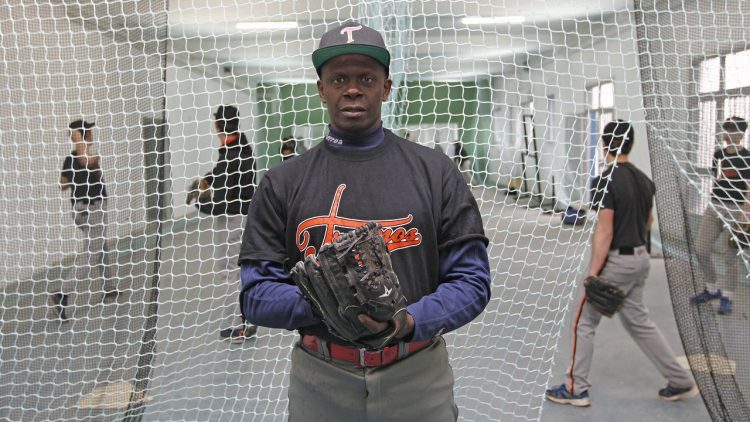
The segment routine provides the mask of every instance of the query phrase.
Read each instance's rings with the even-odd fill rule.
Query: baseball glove
[[[200,179],[196,179],[191,182],[188,188],[188,193],[186,199],[186,204],[189,205],[193,202],[197,200],[201,192],[199,188]]]
[[[734,249],[745,249],[750,247],[750,224],[742,224],[738,225],[732,225],[731,229],[731,233],[729,237],[729,245]]]
[[[402,293],[398,278],[392,267],[390,256],[378,225],[372,222],[342,235],[331,244],[322,246],[317,256],[311,255],[296,264],[291,273],[293,279],[313,308],[322,318],[331,333],[345,341],[371,349],[379,349],[393,341],[401,329],[407,324],[406,299]],[[373,334],[358,319],[358,314],[366,314],[376,321],[388,323],[388,328],[379,333]]]
[[[610,318],[618,311],[622,308],[626,296],[624,292],[619,288],[607,283],[605,280],[599,277],[589,276],[584,280],[584,284],[586,295],[586,300],[603,315]]]

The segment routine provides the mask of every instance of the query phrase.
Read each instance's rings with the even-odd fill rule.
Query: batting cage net
[[[217,164],[220,142],[215,125],[216,115],[237,117],[255,163],[255,183],[289,156],[304,153],[322,141],[329,120],[318,95],[311,55],[323,33],[353,19],[382,32],[391,55],[392,94],[383,107],[383,125],[409,140],[439,150],[453,158],[479,203],[488,239],[493,299],[474,322],[447,335],[460,421],[539,420],[567,310],[586,262],[593,225],[588,185],[605,167],[598,139],[602,126],[616,118],[632,121],[639,139],[630,158],[646,172],[653,161],[664,246],[655,230],[650,250],[667,256],[673,299],[686,348],[711,412],[724,420],[747,420],[747,335],[746,265],[735,265],[734,313],[725,319],[714,313],[718,300],[691,306],[690,299],[709,281],[695,270],[698,227],[705,210],[719,215],[721,237],[717,254],[747,265],[746,249],[728,249],[727,231],[741,220],[710,200],[710,167],[718,121],[731,114],[749,118],[745,16],[739,2],[634,2],[627,0],[440,0],[428,1],[384,0],[257,1],[223,0],[5,0],[0,7],[0,176],[0,274],[0,375],[0,420],[285,420],[291,347],[299,337],[294,332],[258,327],[257,334],[239,320],[236,242],[243,229],[236,219],[199,212],[189,192]],[[728,267],[719,267],[720,279],[729,281]]]
[[[750,420],[750,410],[747,399],[750,389],[748,322],[750,287],[748,283],[748,218],[750,210],[745,192],[738,196],[726,196],[727,181],[747,178],[750,161],[735,162],[731,157],[734,151],[742,151],[748,144],[741,122],[750,118],[750,57],[748,4],[740,1],[714,2],[693,1],[687,2],[636,1],[639,57],[654,180],[660,190],[657,201],[665,260],[674,310],[686,354],[712,419],[725,421]],[[728,138],[739,132],[736,142]]]

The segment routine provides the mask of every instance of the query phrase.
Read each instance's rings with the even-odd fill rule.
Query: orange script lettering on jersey
[[[325,231],[322,245],[332,243],[341,233],[339,229],[354,229],[364,225],[369,221],[342,217],[338,216],[338,210],[343,192],[346,188],[346,184],[340,184],[336,190],[330,211],[327,215],[313,217],[306,219],[299,224],[296,231],[296,247],[306,256],[316,253],[316,247],[310,245],[311,236],[310,230],[317,227],[323,227]],[[420,245],[422,238],[417,228],[403,227],[413,221],[413,216],[410,214],[403,218],[375,221],[382,227],[381,232],[389,251]]]

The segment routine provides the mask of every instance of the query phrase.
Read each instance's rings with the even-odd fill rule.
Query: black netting
[[[747,20],[740,1],[714,2],[695,1],[689,2],[636,1],[637,40],[653,176],[657,186],[656,200],[666,266],[675,315],[685,351],[709,412],[714,420],[733,421],[750,420],[750,411],[746,399],[750,391],[750,339],[747,335],[750,286],[747,281],[747,251],[730,247],[731,236],[727,229],[737,224],[742,217],[727,211],[732,205],[712,202],[710,160],[702,151],[708,149],[710,155],[719,144],[712,135],[719,136],[716,121],[745,110],[728,107],[714,115],[706,112],[706,104],[726,103],[733,97],[745,95],[742,90],[720,89],[727,85],[726,72],[718,73],[719,80],[714,82],[701,66],[702,61],[747,49]],[[722,300],[716,299],[697,304],[690,299],[707,288],[712,292],[717,289],[727,290],[727,286],[734,288],[732,313],[719,313]],[[698,255],[710,242],[712,247],[716,276],[711,276],[699,262]],[[705,235],[706,213],[719,216],[722,226],[718,239]],[[713,81],[719,92],[706,92]],[[700,131],[707,126],[710,133],[706,136]]]

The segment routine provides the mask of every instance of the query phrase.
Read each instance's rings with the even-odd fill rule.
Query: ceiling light
[[[298,23],[295,21],[266,21],[264,22],[258,21],[256,22],[239,22],[235,25],[237,30],[252,31],[265,31],[282,30],[293,29],[298,28]]]
[[[461,19],[461,23],[465,25],[472,25],[495,24],[519,24],[525,22],[525,16],[499,16],[497,17],[465,17]]]

